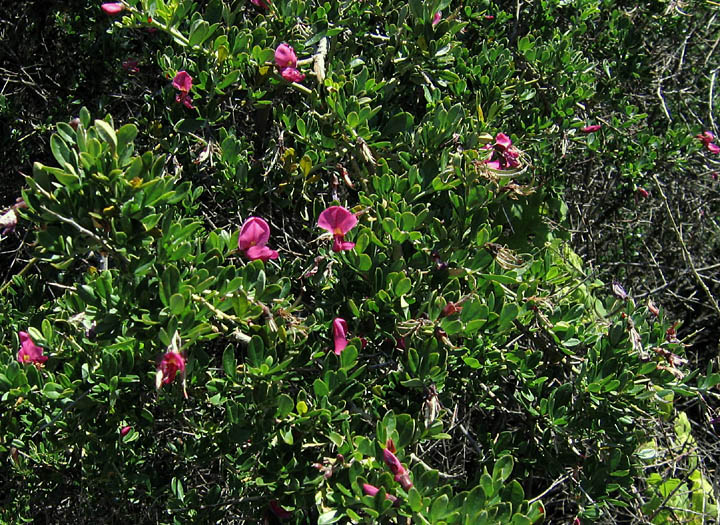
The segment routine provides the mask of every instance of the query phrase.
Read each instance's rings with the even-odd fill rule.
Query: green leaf
[[[366,254],[360,254],[358,257],[358,269],[361,271],[367,271],[371,269],[372,267],[372,261],[368,255]]]
[[[318,525],[326,525],[338,522],[343,516],[338,514],[337,510],[331,510],[320,515],[318,519]]]
[[[409,278],[404,277],[398,281],[395,285],[394,291],[396,296],[401,296],[405,294],[411,290],[412,284]]]
[[[174,293],[170,298],[170,310],[173,315],[179,316],[184,312],[185,308],[185,300],[183,296],[178,293]]]
[[[508,479],[513,469],[513,458],[509,455],[504,455],[499,458],[495,464],[493,471],[492,480],[504,482]]]
[[[313,386],[316,398],[320,398],[329,395],[329,389],[326,383],[319,378],[314,381]]]
[[[408,502],[413,512],[420,512],[424,506],[422,497],[416,488],[412,487],[408,494]]]
[[[70,150],[65,142],[58,134],[52,134],[50,141],[51,150],[55,158],[60,165],[63,166],[65,162],[71,163],[71,155]]]
[[[110,144],[112,153],[113,152],[117,151],[118,141],[117,136],[113,128],[108,123],[103,120],[97,120],[94,121],[95,128],[101,138],[106,142]]]
[[[237,370],[237,366],[233,347],[230,345],[224,350],[222,358],[223,368],[226,375],[230,378],[234,378],[236,374]]]
[[[277,410],[276,417],[280,419],[284,418],[291,413],[295,405],[293,401],[289,396],[285,394],[281,394],[277,399]]]
[[[43,390],[43,395],[50,399],[57,399],[63,397],[62,393],[63,389],[58,383],[49,382],[44,385]]]

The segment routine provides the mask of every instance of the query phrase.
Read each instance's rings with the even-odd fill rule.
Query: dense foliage
[[[686,407],[697,421],[711,420],[720,376],[709,362],[688,364],[671,315],[615,285],[607,287],[573,248],[568,224],[585,215],[569,208],[561,194],[581,173],[616,169],[614,193],[639,203],[655,198],[671,209],[654,169],[712,166],[713,149],[694,137],[714,124],[683,119],[660,134],[625,86],[652,66],[639,49],[632,11],[608,0],[540,1],[527,8],[490,2],[357,2],[132,0],[65,7],[55,15],[76,53],[92,55],[92,69],[77,69],[92,88],[67,94],[50,112],[59,122],[31,152],[10,132],[13,162],[35,161],[16,195],[8,192],[5,217],[8,271],[0,285],[0,388],[1,521],[74,522],[135,520],[140,522],[449,523],[631,522],[700,522],[718,517],[712,466],[704,463]],[[680,26],[687,12],[649,2],[635,7],[663,31],[652,36],[660,42]],[[703,235],[717,226],[717,200],[708,199]],[[21,116],[23,106],[3,98],[3,117]],[[695,17],[706,21],[716,7],[697,4]],[[32,140],[48,130],[34,123]],[[704,286],[711,312],[714,290]]]

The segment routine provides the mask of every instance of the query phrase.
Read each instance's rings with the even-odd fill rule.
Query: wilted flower
[[[269,504],[269,508],[276,517],[280,519],[287,519],[291,517],[292,513],[288,511],[281,506],[279,504],[276,500],[272,500]]]
[[[334,240],[332,249],[336,252],[344,250],[350,250],[355,247],[355,243],[344,241],[344,235],[348,233],[358,222],[357,217],[347,209],[341,206],[332,206],[321,212],[318,221],[318,226],[333,234]]]
[[[339,318],[334,318],[333,323],[334,352],[338,357],[347,346],[348,342],[347,338],[348,332],[348,326],[347,322],[343,319]]]
[[[0,228],[2,228],[2,235],[6,235],[10,233],[14,232],[18,218],[15,210],[21,208],[27,208],[27,205],[21,196],[16,201],[16,202],[7,212],[0,216]]]
[[[139,66],[138,60],[133,58],[130,58],[122,62],[122,67],[129,73],[137,73],[140,71],[138,66]]]
[[[41,365],[47,361],[48,357],[43,355],[43,349],[35,344],[28,333],[20,330],[19,336],[21,347],[17,354],[17,361],[23,364],[27,364],[31,363],[37,366]]]
[[[445,317],[461,312],[463,307],[458,303],[448,302],[441,312],[441,317]]]
[[[172,84],[179,92],[176,96],[176,102],[184,104],[189,109],[194,109],[191,100],[190,91],[192,87],[192,77],[184,70],[178,72],[174,78]]]
[[[120,431],[121,438],[127,435],[130,431],[133,428],[130,426],[123,426]]]
[[[362,486],[363,492],[367,495],[374,497],[379,491],[378,488],[370,484],[364,483]],[[386,493],[386,499],[392,501],[390,502],[396,503],[398,499],[394,496]]]
[[[0,228],[2,228],[2,235],[6,235],[10,233],[14,232],[15,228],[17,224],[17,216],[15,212],[14,208],[10,208],[6,213],[0,216]]]
[[[602,127],[602,125],[598,124],[594,124],[596,125],[590,125],[583,127],[580,131],[587,134],[593,133],[599,131]]]
[[[394,453],[387,448],[383,449],[383,459],[386,464],[394,475],[394,480],[399,483],[405,490],[409,490],[413,485],[409,477],[408,471],[404,467]]]
[[[520,152],[513,146],[510,138],[503,133],[498,133],[495,138],[495,145],[486,145],[486,149],[493,149],[491,157],[484,162],[489,168],[499,170],[504,170],[516,168],[520,165],[518,159]]]
[[[101,8],[107,15],[116,15],[122,12],[125,8],[124,4],[120,2],[114,2],[110,3],[102,3]]]
[[[620,284],[620,283],[616,281],[612,283],[612,290],[614,294],[618,297],[623,300],[627,298],[628,296],[627,292],[625,290]]]
[[[710,131],[706,131],[696,136],[703,144],[707,150],[714,154],[720,154],[720,146],[714,143],[715,138],[714,134]]]
[[[245,253],[246,257],[252,260],[259,259],[265,261],[278,258],[278,252],[267,247],[266,244],[269,240],[270,230],[269,226],[264,219],[257,217],[249,217],[242,226],[238,241],[238,248]]]
[[[660,316],[659,315],[659,310],[652,300],[648,298],[647,306],[649,311],[656,317]]]
[[[436,12],[433,18],[432,23],[433,26],[437,25],[441,20],[442,18],[442,13],[443,12],[440,11]]]

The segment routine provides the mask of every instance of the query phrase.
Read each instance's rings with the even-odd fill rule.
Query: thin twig
[[[657,190],[663,201],[665,209],[670,219],[672,227],[675,233],[682,250],[683,256],[698,284],[706,294],[713,308],[720,318],[720,307],[709,289],[698,273],[686,244],[679,229],[669,205],[668,200],[656,175],[652,175]]]

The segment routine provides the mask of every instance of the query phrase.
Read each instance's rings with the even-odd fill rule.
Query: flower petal
[[[295,53],[293,48],[287,44],[281,43],[276,49],[274,57],[277,67],[281,69],[290,68],[295,68],[297,64],[297,57]]]
[[[357,217],[347,209],[341,206],[331,206],[321,213],[318,220],[318,226],[334,234],[341,234],[343,235],[349,232],[358,222]]]
[[[255,260],[259,259],[263,261],[266,261],[270,259],[278,259],[278,252],[269,248],[266,246],[257,245],[249,248],[245,251],[245,255],[251,260]]]
[[[339,356],[347,346],[348,342],[347,338],[348,330],[348,324],[344,319],[340,318],[335,318],[333,322],[334,353]]]
[[[250,217],[243,224],[238,240],[238,248],[243,251],[247,251],[251,247],[259,245],[259,246],[263,246],[268,242],[270,234],[270,227],[264,219],[257,217]]]
[[[175,88],[182,92],[188,93],[192,87],[192,83],[193,79],[187,72],[183,70],[178,72],[174,78],[172,84]]]
[[[297,69],[293,67],[288,67],[281,70],[281,76],[286,80],[290,82],[300,82],[304,79],[306,75],[302,73]]]

